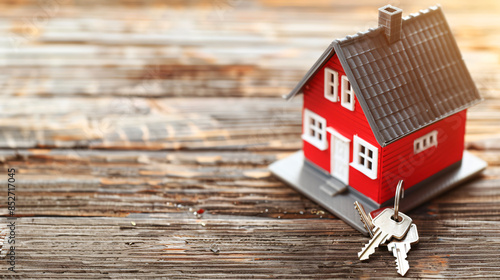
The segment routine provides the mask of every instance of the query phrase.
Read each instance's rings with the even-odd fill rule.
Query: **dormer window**
[[[438,134],[437,130],[435,130],[425,135],[414,140],[414,154],[417,154],[426,150],[433,146],[437,147],[438,144],[437,139],[437,134]]]
[[[325,98],[333,102],[337,102],[338,100],[338,74],[339,73],[334,70],[329,68],[325,68],[324,87],[324,94]]]
[[[346,108],[352,111],[354,111],[354,106],[355,102],[354,98],[355,98],[354,92],[350,83],[346,76],[342,76],[341,93],[341,105]]]

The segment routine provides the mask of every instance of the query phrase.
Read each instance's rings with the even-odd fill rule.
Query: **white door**
[[[338,179],[347,185],[349,177],[349,166],[350,144],[350,140],[337,133],[331,133],[331,174]]]

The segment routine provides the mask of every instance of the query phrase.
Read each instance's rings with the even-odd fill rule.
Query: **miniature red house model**
[[[347,196],[356,198],[363,197],[372,202],[372,209],[391,202],[398,179],[404,180],[406,189],[410,190],[420,184],[414,206],[480,172],[486,166],[484,162],[465,152],[468,164],[463,164],[466,109],[479,102],[481,98],[467,69],[451,31],[440,7],[434,7],[403,19],[401,9],[389,5],[379,9],[379,27],[334,41],[299,83],[285,99],[289,99],[303,92],[303,152],[270,166],[273,173],[341,217],[347,219],[340,209],[347,198],[338,194],[348,190]],[[317,178],[316,189],[312,190],[314,183],[312,178]],[[346,207],[353,208],[351,202]]]

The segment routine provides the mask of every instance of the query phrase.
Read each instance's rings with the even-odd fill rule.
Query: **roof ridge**
[[[420,16],[424,15],[442,10],[440,5],[438,3],[437,5],[431,6],[426,9],[423,9],[418,12],[412,13],[411,13],[408,15],[403,17],[403,22],[410,20],[411,20]]]
[[[347,35],[346,37],[342,38],[338,38],[333,41],[339,44],[344,44],[355,41],[356,39],[366,35],[373,32],[376,32],[383,29],[383,27],[379,26],[375,27],[372,27],[365,31],[360,31],[355,34],[351,35]],[[421,16],[440,11],[441,7],[438,3],[437,5],[431,6],[426,9],[423,9],[418,12],[414,13],[411,13],[407,16],[403,17],[403,23],[407,21],[412,21],[412,20]]]
[[[360,31],[355,34],[351,35],[347,35],[346,37],[342,38],[338,38],[333,41],[340,44],[347,42],[356,40],[356,39],[366,35],[370,33],[375,32],[378,30],[382,30],[384,28],[380,26],[375,28],[372,27],[365,31]]]

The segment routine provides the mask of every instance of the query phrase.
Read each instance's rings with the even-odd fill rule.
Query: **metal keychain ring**
[[[403,180],[400,180],[398,183],[396,190],[394,205],[394,213],[393,217],[395,221],[399,221],[399,204],[400,198],[404,198],[404,188],[402,187],[403,185]]]

